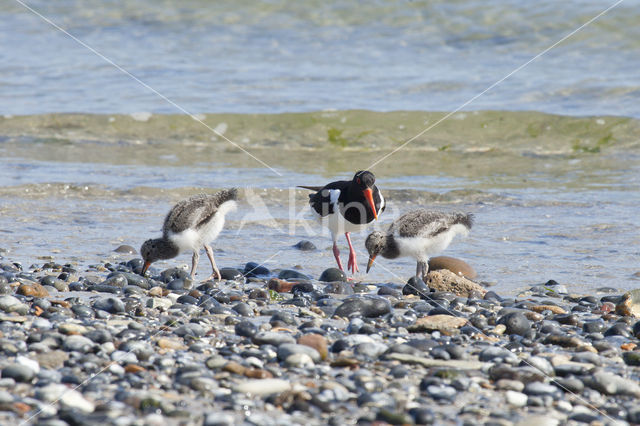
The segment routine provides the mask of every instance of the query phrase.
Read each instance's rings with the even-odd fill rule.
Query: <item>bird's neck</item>
[[[392,259],[396,258],[400,256],[400,251],[397,243],[393,235],[389,233],[386,237],[384,248],[381,254],[384,258]]]
[[[171,259],[175,257],[180,253],[180,249],[178,245],[173,242],[170,238],[164,237],[156,240],[156,250],[158,259]]]

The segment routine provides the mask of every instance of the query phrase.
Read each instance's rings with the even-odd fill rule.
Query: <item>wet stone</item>
[[[28,306],[23,303],[15,297],[10,295],[2,295],[0,298],[0,310],[5,311],[3,312],[10,313],[14,312],[24,316],[29,310]]]
[[[557,386],[561,391],[565,392],[569,392],[575,394],[581,394],[584,389],[584,385],[582,381],[576,378],[567,378],[559,377],[554,379],[550,384]]]
[[[128,281],[125,275],[119,272],[115,272],[110,274],[109,274],[107,278],[104,282],[101,283],[104,285],[109,285],[117,287],[123,287],[128,284]]]
[[[314,287],[312,283],[308,282],[303,282],[305,283],[298,283],[293,286],[291,290],[291,292],[295,295],[299,293],[310,293],[314,291]]]
[[[295,343],[295,338],[291,335],[287,333],[273,332],[268,331],[266,332],[260,332],[256,334],[252,337],[252,342],[258,345],[271,345],[277,347],[282,344],[291,343]]]
[[[592,333],[601,332],[605,329],[605,325],[604,321],[600,320],[593,320],[589,321],[584,322],[582,327],[584,332],[588,333]]]
[[[616,336],[631,337],[632,333],[631,329],[628,324],[622,323],[616,323],[609,328],[604,332],[604,336]]]
[[[324,287],[324,292],[328,294],[337,294],[350,295],[354,294],[353,287],[349,283],[345,282],[331,282]]]
[[[76,335],[72,335],[65,338],[63,342],[63,350],[70,352],[80,352],[85,353],[93,348],[94,344],[90,339],[84,336]]]
[[[31,381],[35,376],[36,372],[31,368],[27,366],[18,364],[10,364],[2,369],[1,376],[3,378],[10,378],[18,382],[26,383]]]
[[[184,279],[172,279],[167,285],[167,289],[173,291],[179,291],[183,290],[187,287]]]
[[[220,273],[222,277],[222,279],[227,280],[235,281],[236,280],[244,280],[244,276],[242,272],[237,269],[233,268],[220,268]]]
[[[202,325],[194,323],[188,323],[182,325],[178,327],[174,330],[174,334],[181,337],[187,336],[202,337],[205,335],[206,331]]]
[[[183,295],[179,297],[178,298],[176,302],[178,303],[185,304],[194,305],[198,304],[198,299],[189,295]]]
[[[298,354],[304,354],[308,356],[312,361],[316,363],[320,361],[321,357],[319,353],[314,349],[310,347],[310,346],[292,343],[285,343],[278,346],[277,357],[282,361],[287,360],[291,355]]]
[[[92,306],[96,309],[101,310],[108,312],[112,314],[125,313],[125,305],[120,299],[111,297],[103,297],[95,301]]]
[[[104,293],[117,294],[121,294],[122,292],[122,288],[115,286],[104,284],[100,283],[102,284],[96,284],[88,285],[87,288],[90,291],[94,291]]]
[[[297,322],[295,316],[291,312],[283,311],[276,311],[271,317],[269,321],[272,324],[279,322],[288,325],[292,325],[296,326]]]
[[[241,321],[235,325],[235,331],[236,335],[244,337],[248,337],[250,338],[254,336],[258,331],[258,327],[253,323],[249,321]]]
[[[129,245],[121,245],[114,249],[114,252],[122,254],[137,254],[137,253],[136,249]]]
[[[348,318],[352,315],[359,315],[367,318],[378,317],[387,314],[392,311],[389,303],[386,299],[375,297],[358,297],[356,298],[352,298],[347,300],[337,307],[334,315],[340,317]]]
[[[506,326],[506,330],[507,334],[525,335],[531,328],[531,322],[526,318],[524,314],[519,312],[512,312],[502,317],[498,322],[499,324],[503,324]]]
[[[239,302],[234,305],[232,309],[240,315],[243,316],[247,317],[254,316],[254,312],[252,308],[246,303],[242,302]]]
[[[523,392],[528,395],[541,396],[545,395],[549,395],[554,396],[558,391],[558,387],[548,384],[541,382],[537,381],[526,384]]]
[[[253,277],[270,276],[271,272],[268,268],[255,262],[249,262],[245,265],[243,273],[247,277]]]
[[[343,282],[347,281],[347,277],[344,272],[337,268],[329,268],[324,270],[320,276],[318,281],[327,282]]]
[[[298,271],[290,269],[284,269],[286,270],[282,270],[278,275],[279,280],[280,279],[289,281],[294,280],[310,280],[311,278],[307,275]]]
[[[623,355],[623,359],[625,363],[626,364],[632,366],[640,366],[640,352],[634,351],[632,352],[624,352]]]
[[[432,291],[421,278],[415,277],[411,277],[408,281],[406,285],[403,287],[402,292],[403,295],[414,295],[423,296],[430,293]]]
[[[301,240],[293,246],[295,248],[302,251],[312,251],[317,249],[315,245],[310,241],[306,240]]]

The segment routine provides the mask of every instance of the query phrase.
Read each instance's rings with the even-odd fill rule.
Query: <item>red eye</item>
[[[357,178],[356,182],[358,183],[356,184],[361,184],[361,182],[360,178]]]

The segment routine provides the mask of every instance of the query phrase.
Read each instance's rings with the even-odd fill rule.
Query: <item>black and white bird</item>
[[[309,195],[309,202],[313,210],[322,218],[326,220],[326,224],[331,232],[333,241],[333,251],[338,267],[344,271],[340,258],[340,252],[337,246],[337,238],[339,234],[344,233],[348,243],[350,252],[347,269],[354,273],[360,270],[357,265],[356,254],[351,242],[349,233],[359,231],[373,221],[377,219],[379,214],[385,209],[385,200],[375,184],[375,175],[368,171],[358,171],[351,181],[334,181],[322,187],[299,186],[303,188],[318,191]]]
[[[437,211],[431,211],[424,209],[418,209],[406,213],[392,223],[385,234],[377,231],[372,233],[367,237],[365,245],[369,254],[369,259],[367,267],[368,273],[377,255],[381,255],[386,258],[392,259],[400,257],[412,257],[417,260],[416,277],[420,277],[424,280],[428,271],[428,262],[430,257],[446,249],[456,235],[466,235],[472,227],[474,218],[472,214],[459,212],[445,213]]]
[[[212,195],[200,194],[179,202],[170,210],[164,221],[162,238],[146,240],[141,247],[140,252],[144,261],[144,265],[141,274],[144,276],[151,263],[163,259],[171,259],[186,251],[193,251],[191,277],[195,278],[200,249],[204,248],[212,266],[213,273],[208,279],[222,278],[215,262],[212,249],[209,244],[217,238],[224,225],[225,215],[236,208],[237,192],[236,187],[228,190],[223,190]]]

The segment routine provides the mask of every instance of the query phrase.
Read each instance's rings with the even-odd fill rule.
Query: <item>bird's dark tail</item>
[[[315,191],[319,191],[324,187],[318,186],[304,186],[300,185],[296,187],[310,190]]]
[[[460,213],[459,213],[454,223],[456,224],[460,224],[464,226],[468,229],[470,230],[472,227],[475,219],[473,214],[469,213],[468,214]]]
[[[221,204],[227,201],[233,200],[237,200],[238,198],[238,189],[236,188],[229,188],[231,189],[227,189],[219,191],[216,195],[217,195],[219,200],[219,204]]]

